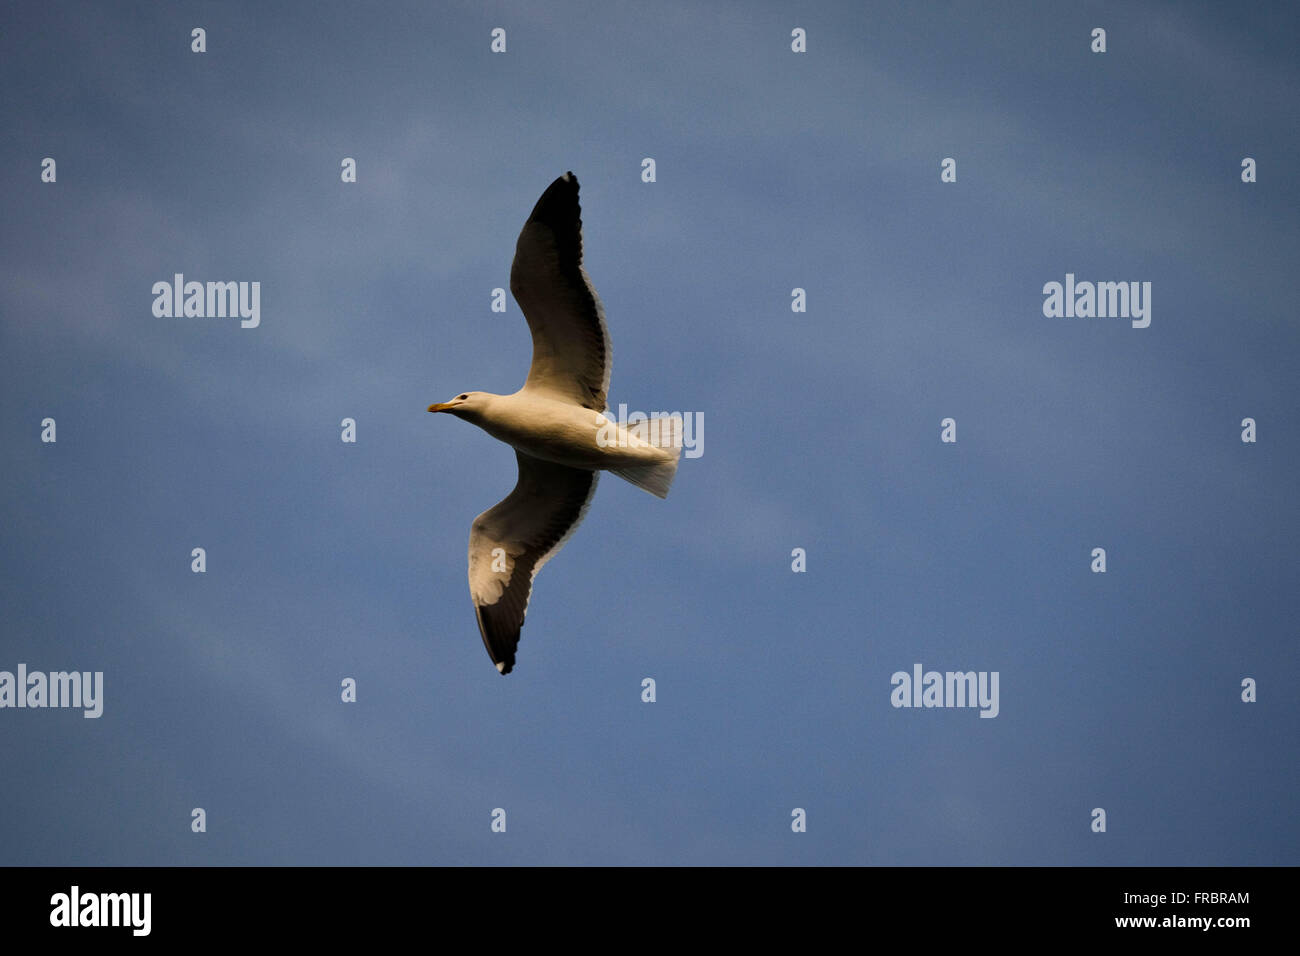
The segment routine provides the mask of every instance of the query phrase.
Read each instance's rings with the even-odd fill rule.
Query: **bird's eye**
[[[468,396],[468,394],[463,394],[459,396],[458,400],[467,400]]]

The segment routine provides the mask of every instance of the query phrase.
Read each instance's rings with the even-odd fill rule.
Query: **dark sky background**
[[[0,709],[0,864],[1298,864],[1297,541],[1300,78],[1295,4],[1140,3],[284,4],[5,4],[0,42],[0,481],[0,669],[103,671],[105,712]],[[703,456],[684,461],[664,502],[607,475],[580,530],[537,578],[514,674],[499,677],[479,641],[465,579],[469,522],[513,487],[513,452],[474,427],[424,409],[468,389],[514,392],[527,372],[531,344],[517,305],[490,312],[491,289],[506,286],[517,232],[546,185],[570,168],[581,180],[587,268],[605,303],[615,353],[610,403],[704,416]],[[999,672],[1001,713],[891,707],[891,674],[924,668]],[[261,282],[261,323],[153,316],[153,283],[186,278]],[[1043,284],[1078,279],[1152,282],[1152,322],[1043,317]],[[342,157],[357,159],[358,182],[339,182]],[[1090,573],[1092,548],[1106,548],[1108,572]],[[489,52],[492,28],[507,30],[507,53]],[[1107,53],[1089,52],[1093,27],[1107,30]],[[1258,680],[1258,703],[1240,701],[1244,677]],[[357,679],[358,702],[340,701],[342,678]],[[42,158],[57,160],[57,183],[40,182]],[[340,442],[342,418],[357,420],[357,443]],[[957,159],[957,183],[939,181],[944,157]],[[207,53],[190,52],[193,27],[206,28]],[[206,548],[207,573],[190,572],[193,547]],[[1258,183],[1240,181],[1245,156],[1258,161]],[[207,833],[190,832],[193,807],[206,809]],[[40,441],[43,418],[57,420],[57,444]],[[1258,422],[1258,443],[1240,441],[1244,417]],[[807,289],[807,313],[790,311],[794,287]],[[791,572],[793,548],[807,549],[807,573]],[[1090,832],[1093,807],[1106,809],[1107,832]],[[957,443],[939,441],[945,417],[957,420]],[[807,30],[807,53],[790,51],[793,28]],[[807,833],[790,831],[794,807],[807,810]],[[642,678],[657,680],[657,702],[641,702]],[[495,807],[507,810],[507,833],[490,832]],[[641,182],[642,158],[656,159],[657,182]]]

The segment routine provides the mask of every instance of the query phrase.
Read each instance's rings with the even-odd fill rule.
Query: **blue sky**
[[[0,669],[103,671],[105,714],[0,708],[0,864],[1297,864],[1297,754],[1297,301],[1300,297],[1294,6],[1186,4],[390,4],[14,4],[1,34],[0,433],[4,443]],[[469,521],[513,487],[513,453],[480,430],[424,409],[467,389],[514,392],[526,375],[531,345],[516,304],[493,314],[522,222],[547,183],[570,168],[581,180],[587,268],[605,303],[614,349],[611,404],[704,415],[704,455],[684,462],[666,501],[605,475],[584,525],[537,579],[514,674],[499,677],[479,641],[465,579]],[[262,323],[153,317],[151,286],[180,272],[192,279],[260,281]],[[1000,711],[892,708],[890,675],[924,667],[1000,673]],[[1152,282],[1152,323],[1043,317],[1043,283],[1079,280]],[[357,159],[358,182],[340,183],[342,157]],[[1092,548],[1107,549],[1107,573],[1089,572]],[[488,51],[493,27],[507,30],[507,53]],[[1242,678],[1258,680],[1258,703],[1240,701]],[[358,702],[340,702],[342,678],[357,679]],[[939,182],[943,158],[957,159],[957,183]],[[790,52],[792,28],[806,29],[808,53]],[[342,418],[357,420],[357,443],[339,441]],[[1240,182],[1245,156],[1258,161],[1258,183]],[[191,548],[206,549],[207,572],[190,572]],[[207,53],[190,52],[193,27],[207,30]],[[1107,53],[1088,50],[1096,26],[1107,29]],[[1242,418],[1257,420],[1258,442],[1240,441]],[[790,311],[792,288],[807,290],[807,313]],[[193,807],[206,809],[207,833],[190,832]],[[1107,810],[1107,832],[1090,832],[1092,808]],[[40,442],[43,418],[57,420],[57,443]],[[939,442],[945,417],[957,420],[957,443]],[[507,809],[507,833],[489,831],[495,807]],[[807,833],[791,832],[792,808],[807,810]],[[791,573],[794,547],[807,549],[807,573]],[[640,701],[642,678],[656,679],[657,702]],[[641,182],[642,158],[656,159],[657,182]]]

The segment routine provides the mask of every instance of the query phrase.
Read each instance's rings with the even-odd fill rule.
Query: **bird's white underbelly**
[[[535,397],[522,398],[510,395],[494,409],[490,420],[480,422],[485,431],[528,455],[571,467],[596,470],[651,464],[676,458],[679,451],[658,448],[632,434],[601,414],[578,405]]]

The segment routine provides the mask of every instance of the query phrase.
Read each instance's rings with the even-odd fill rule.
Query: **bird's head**
[[[483,392],[471,391],[459,395],[449,401],[430,405],[426,411],[433,413],[447,412],[467,420],[475,420],[485,408],[488,394]]]

